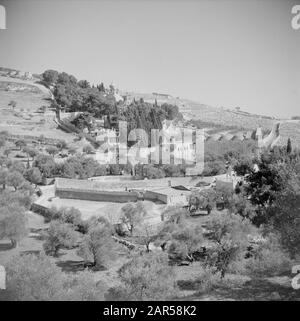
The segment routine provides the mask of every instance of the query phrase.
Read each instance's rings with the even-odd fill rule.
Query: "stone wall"
[[[30,210],[33,212],[34,212],[41,215],[47,220],[50,218],[50,209],[42,205],[35,203],[34,202],[31,206]]]
[[[55,196],[57,197],[69,199],[77,199],[93,201],[114,202],[120,203],[131,202],[129,201],[136,202],[138,199],[138,193],[133,191],[132,192],[124,191],[100,191],[84,190],[72,188],[60,188],[56,187],[55,192]]]
[[[165,204],[168,204],[168,195],[152,191],[148,191],[148,190],[144,192],[144,196],[145,200],[150,200],[155,202],[157,201],[161,202]]]

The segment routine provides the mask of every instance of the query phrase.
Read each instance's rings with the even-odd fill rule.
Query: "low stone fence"
[[[90,181],[131,181],[135,178],[133,176],[129,175],[106,175],[102,176],[94,176],[87,179]]]
[[[56,145],[59,141],[59,139],[48,138],[44,137],[43,139],[44,140],[40,142],[38,141],[39,137],[35,136],[27,135],[18,135],[10,134],[10,132],[6,138],[6,140],[14,143],[15,142],[21,139],[29,143],[39,143],[45,145]]]
[[[46,207],[36,203],[33,203],[31,206],[30,210],[35,213],[42,215],[46,220],[50,218],[50,209]]]
[[[129,202],[136,202],[139,196],[137,192],[131,191],[133,192],[125,191],[111,191],[89,190],[85,190],[73,188],[60,188],[56,186],[55,191],[55,196],[62,198],[71,199],[77,199],[93,201],[114,202],[122,203]]]
[[[160,193],[153,191],[146,190],[143,194],[145,199],[148,200],[156,202],[158,201],[164,203],[164,204],[168,204],[168,195]]]

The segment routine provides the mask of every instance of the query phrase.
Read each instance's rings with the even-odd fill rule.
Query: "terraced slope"
[[[64,139],[67,141],[73,141],[74,135],[65,132],[57,128],[57,124],[54,121],[55,113],[49,109],[52,96],[51,92],[45,87],[37,83],[37,79],[33,78],[29,80],[9,77],[0,75],[0,130],[6,130],[16,135],[21,135],[40,136],[42,133],[45,137],[57,139]],[[205,127],[209,138],[218,141],[250,138],[257,127],[261,127],[265,130],[271,130],[274,123],[280,121],[281,125],[280,130],[280,138],[277,143],[284,146],[290,137],[292,141],[292,145],[300,147],[300,120],[278,120],[267,117],[214,107],[178,97],[164,96],[148,93],[120,92],[121,95],[126,95],[129,100],[142,98],[146,101],[152,103],[156,100],[158,104],[167,103],[177,105],[186,120],[199,120],[210,125]],[[18,103],[14,109],[8,105],[12,101]],[[41,113],[38,111],[41,106],[45,106],[45,112]]]
[[[51,97],[50,91],[45,87],[34,82],[34,80],[24,80],[13,78],[0,76],[0,111],[1,115],[0,120],[0,131],[5,130],[15,135],[34,136],[38,137],[38,136],[43,135],[48,138],[60,139],[64,139],[67,141],[73,141],[74,136],[57,129],[57,125],[54,121],[55,113],[50,109]],[[16,101],[16,107],[9,106],[11,101]],[[45,106],[45,112],[40,112],[39,109],[43,106]]]
[[[177,105],[186,120],[200,120],[204,123],[209,123],[209,128],[205,127],[207,134],[207,139],[211,139],[222,142],[223,139],[228,140],[232,140],[237,139],[241,140],[248,139],[256,135],[252,133],[259,127],[266,131],[270,131],[275,123],[280,122],[280,138],[277,143],[279,145],[286,145],[288,138],[291,138],[293,146],[296,146],[300,148],[300,121],[296,120],[281,120],[266,116],[262,116],[243,112],[210,106],[186,99],[171,97],[164,97],[156,95],[130,92],[123,93],[123,95],[127,95],[130,101],[132,98],[138,99],[142,98],[146,101],[152,103],[156,100],[158,104],[168,103]],[[228,127],[233,127],[229,131]]]

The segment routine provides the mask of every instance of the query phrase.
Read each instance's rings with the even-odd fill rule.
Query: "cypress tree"
[[[287,152],[289,155],[292,151],[292,147],[290,138],[288,138],[286,152],[287,150]]]

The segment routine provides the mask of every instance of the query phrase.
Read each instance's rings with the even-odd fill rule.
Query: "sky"
[[[160,1],[156,0],[81,0],[0,0],[6,11],[7,29],[0,31],[0,66],[36,73],[41,73],[48,68],[73,74],[78,79],[85,79],[96,84],[102,82],[107,86],[112,83],[119,89],[140,92],[159,92],[194,100],[209,105],[228,108],[240,107],[249,112],[280,117],[287,117],[300,114],[300,29],[294,30],[291,25],[292,15],[291,10],[294,5],[300,4],[300,0],[189,0]]]

